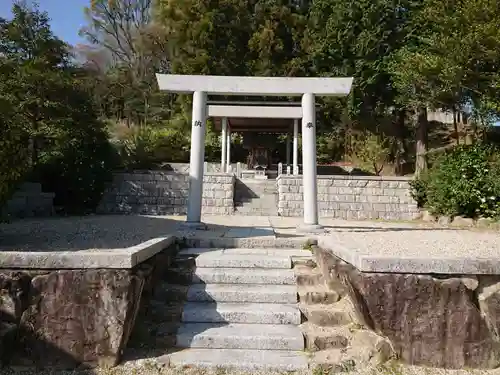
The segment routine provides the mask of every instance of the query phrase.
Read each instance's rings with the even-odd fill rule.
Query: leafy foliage
[[[389,161],[390,150],[387,141],[378,135],[369,132],[365,132],[354,136],[353,154],[351,159],[356,165],[362,169],[375,174],[376,175],[380,175],[384,167]]]
[[[489,217],[500,217],[500,154],[497,149],[482,145],[474,145],[472,146],[460,146],[444,154],[433,166],[426,175],[422,176],[413,183],[413,196],[422,203],[434,214],[457,216],[476,217],[480,216]]]
[[[0,208],[10,196],[19,181],[21,181],[29,169],[30,165],[29,158],[28,147],[29,134],[23,122],[23,118],[17,114],[11,101],[8,92],[4,91],[0,81],[0,134],[2,134],[0,141]]]
[[[42,182],[43,188],[56,193],[55,203],[63,206],[66,212],[75,213],[91,210],[97,203],[111,172],[111,147],[103,124],[98,120],[92,99],[78,78],[80,72],[70,65],[67,47],[64,43],[53,35],[49,27],[47,14],[16,3],[13,7],[13,19],[9,21],[1,20],[0,25],[0,57],[2,64],[0,84],[2,98],[7,104],[4,108],[10,108],[9,120],[2,121],[7,127],[7,136],[2,141],[2,151],[9,154],[5,159],[19,162],[19,167],[14,167],[10,177],[21,178],[31,171],[30,176]],[[13,181],[9,181],[10,188],[1,191],[11,190]],[[29,155],[30,163],[25,162]]]
[[[150,169],[155,169],[162,168],[166,161],[179,162],[184,161],[189,153],[189,140],[185,134],[175,129],[160,129],[148,127],[141,127],[128,129],[122,137],[116,141],[116,147],[118,148],[122,164],[127,170]]]

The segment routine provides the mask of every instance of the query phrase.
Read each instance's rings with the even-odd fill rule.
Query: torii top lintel
[[[191,93],[199,91],[214,95],[248,95],[271,96],[300,96],[306,93],[313,94],[320,96],[345,96],[349,94],[353,81],[352,77],[339,78],[317,77],[254,77],[232,76],[179,75],[167,74],[156,74],[157,79],[160,90],[179,93]]]

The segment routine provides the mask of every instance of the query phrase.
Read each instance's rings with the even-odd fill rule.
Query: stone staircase
[[[392,348],[387,341],[374,333],[363,328],[357,319],[350,301],[340,289],[328,287],[314,261],[310,250],[283,248],[185,248],[178,253],[171,267],[163,277],[163,281],[156,286],[146,311],[137,321],[131,346],[135,350],[145,350],[147,354],[142,356],[164,358],[173,367],[236,368],[240,370],[296,371],[319,368],[326,370],[348,371],[368,363],[373,364],[382,362],[392,355]]]
[[[235,183],[234,203],[235,205],[235,214],[257,216],[278,216],[278,195],[276,182],[274,179],[262,180],[247,179],[243,180],[237,179]]]
[[[302,264],[296,264],[295,271],[298,288],[299,305],[303,318],[303,322],[300,327],[304,336],[306,349],[310,354],[310,367],[314,369],[318,368],[331,373],[352,371],[361,367],[368,367],[381,364],[394,356],[394,351],[388,340],[365,328],[355,312],[353,306],[344,289],[341,285],[327,285],[321,272],[314,262],[310,260]]]
[[[230,249],[222,250],[193,248],[180,251],[178,261],[186,266],[192,267],[192,282],[188,289],[179,327],[176,334],[176,348],[183,349],[170,355],[170,364],[174,366],[227,367],[235,367],[248,370],[263,369],[270,369],[282,371],[294,371],[308,368],[308,361],[304,351],[304,339],[299,326],[301,322],[301,314],[297,304],[297,292],[295,275],[292,266],[292,255],[307,255],[307,251],[280,249]]]

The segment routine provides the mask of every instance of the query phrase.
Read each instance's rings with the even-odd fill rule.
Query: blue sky
[[[55,35],[73,45],[82,42],[82,40],[78,34],[79,30],[85,23],[83,8],[90,4],[90,0],[37,0],[38,3],[41,10],[46,11],[51,19],[51,26]],[[14,1],[10,0],[0,0],[0,17],[7,18],[11,18],[11,8]]]

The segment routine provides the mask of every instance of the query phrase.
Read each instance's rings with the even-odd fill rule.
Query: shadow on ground
[[[206,348],[196,337],[208,330],[218,327],[226,326],[230,324],[217,310],[217,303],[212,295],[206,289],[206,284],[195,276],[196,267],[195,262],[196,256],[182,256],[176,258],[161,281],[155,285],[151,293],[144,300],[128,345],[123,357],[123,362],[129,361],[153,359],[160,360],[170,354],[190,348]],[[208,344],[207,340],[202,339],[203,343]],[[216,346],[212,341],[209,346]]]

